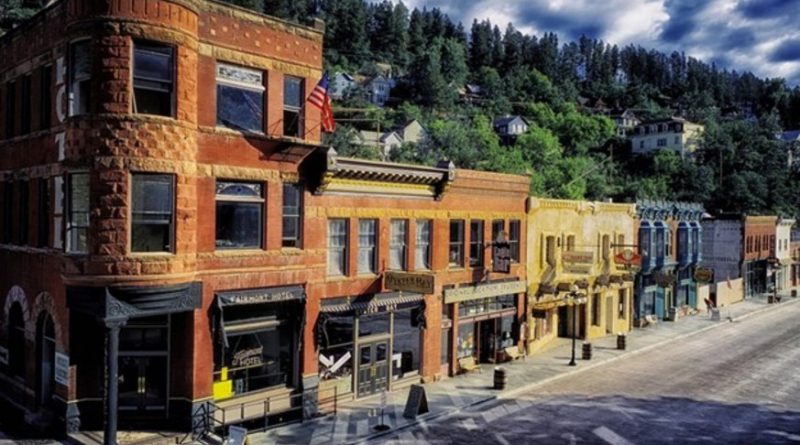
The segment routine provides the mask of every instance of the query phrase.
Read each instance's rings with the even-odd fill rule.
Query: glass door
[[[165,418],[167,414],[169,359],[169,318],[164,316],[138,319],[133,319],[120,331],[119,375],[118,373],[118,404],[122,421],[132,421],[147,419]]]
[[[388,383],[389,368],[388,363],[388,341],[380,341],[359,346],[358,383],[358,396],[361,397],[373,394],[388,389]]]

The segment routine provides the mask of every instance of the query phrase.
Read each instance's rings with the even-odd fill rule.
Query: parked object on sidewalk
[[[501,367],[494,367],[494,383],[493,387],[497,390],[503,390],[507,387],[508,379],[507,373],[505,369]]]
[[[474,356],[468,356],[458,360],[459,368],[465,372],[474,372],[472,371],[482,372],[481,366],[476,362]]]
[[[678,320],[679,315],[678,314],[678,308],[672,305],[669,309],[669,316],[670,320],[674,322]]]
[[[626,350],[626,338],[627,336],[623,333],[619,333],[617,336],[617,349],[620,350]]]
[[[588,342],[584,342],[582,346],[582,359],[585,360],[591,360],[592,356],[592,344]]]
[[[511,347],[507,347],[504,351],[506,355],[510,360],[514,360],[522,358],[524,358],[522,354],[520,352],[518,346],[513,346]]]
[[[411,386],[405,408],[402,416],[408,419],[413,419],[420,414],[424,414],[429,412],[425,390],[425,388],[421,385],[415,384]]]
[[[720,321],[720,312],[718,308],[712,308],[711,311],[710,316],[710,320],[713,321]]]

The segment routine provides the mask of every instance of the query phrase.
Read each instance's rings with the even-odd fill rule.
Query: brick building
[[[743,220],[743,251],[742,274],[744,281],[744,288],[745,298],[765,293],[770,289],[769,285],[774,284],[771,279],[774,273],[770,261],[775,258],[777,216],[760,216],[744,215]]]
[[[106,443],[114,443],[117,428],[192,428],[209,419],[234,423],[251,417],[311,415],[331,388],[354,397],[413,382],[441,378],[459,371],[457,357],[469,355],[480,361],[501,360],[500,347],[520,341],[516,328],[524,312],[525,256],[525,204],[529,178],[458,170],[449,165],[431,168],[343,160],[319,145],[319,113],[302,105],[321,73],[323,29],[291,24],[231,6],[200,0],[59,0],[0,39],[0,151],[0,307],[0,395],[31,422],[56,423],[64,431],[106,429]],[[506,237],[513,261],[507,273],[488,273],[492,240]]]

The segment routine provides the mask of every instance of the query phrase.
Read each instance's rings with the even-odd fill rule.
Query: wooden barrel
[[[617,337],[617,349],[620,350],[626,350],[626,337],[628,337],[624,334],[618,334]]]
[[[505,389],[508,382],[508,376],[505,369],[501,367],[494,367],[494,389],[501,390]]]

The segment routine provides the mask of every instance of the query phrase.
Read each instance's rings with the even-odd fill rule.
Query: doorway
[[[496,354],[496,323],[497,319],[482,320],[478,324],[478,332],[477,334],[480,342],[479,345],[479,363],[491,363],[495,362]]]
[[[388,340],[383,340],[359,345],[359,353],[357,395],[359,397],[371,395],[388,389],[388,355],[389,345]]]
[[[168,383],[169,367],[169,316],[160,316],[130,320],[126,326],[121,329],[120,336],[119,368],[118,381],[120,422],[136,425],[143,421],[150,421],[167,418],[168,412],[169,387]]]
[[[611,295],[606,298],[606,333],[610,334],[613,333],[614,327],[614,299]]]
[[[45,312],[39,318],[37,322],[37,332],[36,343],[38,359],[37,380],[37,402],[39,406],[48,406],[52,399],[54,387],[55,370],[54,363],[56,347],[55,330],[54,323],[51,316]]]

